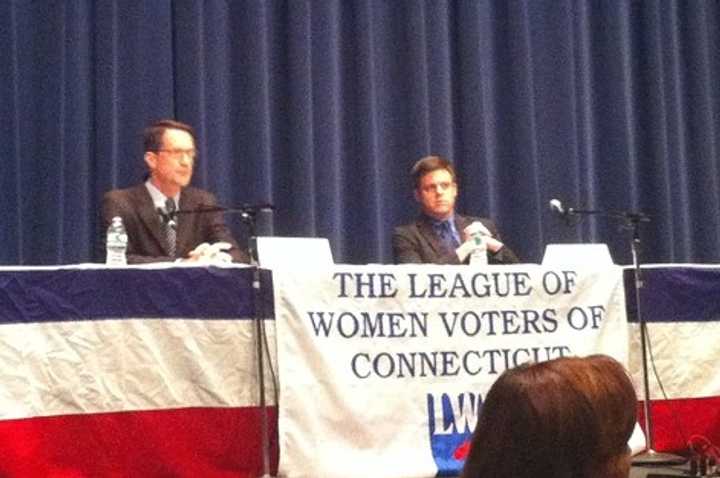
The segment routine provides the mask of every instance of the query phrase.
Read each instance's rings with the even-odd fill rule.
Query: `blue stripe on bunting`
[[[261,287],[258,299],[258,314],[255,316],[252,283],[254,271],[249,268],[193,268],[158,269],[76,269],[0,271],[0,324],[69,321],[128,318],[250,319],[254,317],[274,318],[274,309],[271,272],[261,269]]]
[[[647,322],[697,322],[720,321],[720,268],[668,267],[660,268],[642,269],[641,276],[644,284],[641,290],[642,318]],[[625,269],[624,274],[628,319],[632,322],[637,322],[634,278],[632,269]]]

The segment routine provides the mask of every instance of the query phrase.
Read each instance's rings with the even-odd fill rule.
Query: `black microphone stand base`
[[[632,458],[632,465],[651,466],[677,465],[685,463],[688,459],[682,456],[663,452],[658,452],[650,448]]]

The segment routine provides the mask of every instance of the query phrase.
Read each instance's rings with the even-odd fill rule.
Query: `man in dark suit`
[[[226,225],[221,212],[201,212],[172,215],[172,211],[198,211],[217,207],[217,202],[214,195],[206,191],[188,186],[192,176],[196,154],[194,130],[187,124],[171,120],[161,120],[148,127],[144,133],[144,160],[149,170],[149,177],[145,183],[128,188],[110,191],[104,195],[102,211],[103,223],[106,230],[114,216],[121,216],[128,236],[127,258],[129,263],[142,263],[172,261],[237,262],[248,262],[246,253],[241,250]]]
[[[421,213],[413,223],[395,228],[392,239],[395,263],[416,263],[459,264],[466,263],[470,254],[476,246],[474,240],[466,235],[465,229],[471,226],[476,231],[481,231],[486,248],[489,264],[517,263],[518,259],[514,252],[504,245],[494,222],[486,218],[463,216],[455,212],[455,203],[457,196],[457,187],[455,171],[451,163],[440,156],[428,156],[419,160],[413,167],[411,172],[415,185],[415,197],[421,208]]]

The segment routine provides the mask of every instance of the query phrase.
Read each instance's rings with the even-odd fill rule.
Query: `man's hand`
[[[485,240],[487,248],[491,253],[497,253],[503,246],[504,248],[504,244],[498,240],[490,236],[489,236],[482,238]]]
[[[195,262],[211,264],[226,263],[232,263],[232,256],[227,251],[233,246],[226,242],[218,242],[213,244],[203,243],[197,246],[194,250],[189,253],[188,258],[183,260],[189,262]]]
[[[470,238],[461,244],[455,251],[458,258],[461,263],[464,263],[467,258],[470,254],[472,252],[478,247],[473,238]]]
[[[468,247],[466,252],[463,248],[467,242],[472,242],[475,235],[479,234],[485,243],[487,250],[494,254],[498,252],[505,244],[494,238],[486,226],[479,221],[475,221],[465,227],[463,231],[466,241],[458,249],[458,251],[462,248],[466,258],[473,249],[472,247]],[[458,257],[460,257],[460,253],[458,252]],[[461,262],[464,261],[461,257]]]
[[[492,237],[492,234],[483,223],[479,221],[475,221],[470,224],[464,228],[463,233],[464,231],[465,240],[471,239],[475,234],[479,234],[488,237]]]

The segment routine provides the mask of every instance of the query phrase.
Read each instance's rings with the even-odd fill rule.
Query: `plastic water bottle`
[[[106,265],[116,266],[121,265],[126,265],[127,261],[126,256],[128,239],[126,231],[120,216],[115,216],[107,230],[106,241]]]
[[[469,259],[469,264],[473,266],[483,266],[488,265],[487,250],[487,246],[485,241],[482,235],[477,233],[472,236],[472,240],[474,241],[476,246],[470,254]]]

